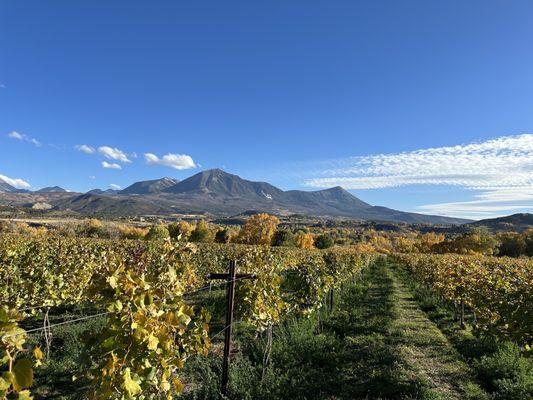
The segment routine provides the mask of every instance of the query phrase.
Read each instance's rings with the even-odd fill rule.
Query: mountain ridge
[[[414,223],[443,224],[462,224],[470,221],[463,219],[406,212],[373,205],[365,202],[339,186],[315,191],[289,190],[285,191],[267,182],[259,182],[247,180],[219,169],[212,169],[199,172],[181,181],[171,178],[164,178],[135,182],[121,191],[94,189],[84,194],[72,193],[46,193],[26,192],[29,198],[38,194],[42,196],[56,195],[50,202],[54,210],[75,212],[86,215],[136,216],[141,215],[200,214],[218,217],[226,217],[243,213],[252,210],[284,216],[291,215],[303,215],[315,217]]]

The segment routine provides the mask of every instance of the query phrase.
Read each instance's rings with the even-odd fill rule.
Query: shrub
[[[327,234],[322,234],[320,235],[319,235],[315,238],[314,243],[315,247],[319,249],[326,249],[332,247],[334,244],[333,239]]]
[[[84,220],[82,224],[78,227],[77,232],[78,236],[86,237],[103,238],[109,238],[109,233],[102,222],[100,220],[93,218]]]
[[[227,229],[219,229],[216,234],[215,237],[215,242],[218,243],[229,243],[230,239],[230,235]]]
[[[209,226],[204,220],[201,220],[196,223],[195,229],[192,232],[189,239],[192,242],[213,242],[213,235],[212,231]]]
[[[154,225],[150,227],[150,228],[146,234],[145,239],[148,240],[157,240],[169,238],[169,231],[166,226],[160,224],[158,225]]]
[[[295,238],[293,233],[289,230],[283,229],[278,229],[274,234],[271,241],[271,245],[274,246],[295,246]]]
[[[194,229],[192,225],[185,221],[180,221],[175,223],[170,224],[168,228],[169,232],[171,238],[175,240],[180,240],[187,241],[189,238],[193,229]]]
[[[130,239],[142,239],[146,236],[147,232],[148,231],[144,228],[140,228],[131,226],[120,226],[119,229],[120,236],[121,238]]]

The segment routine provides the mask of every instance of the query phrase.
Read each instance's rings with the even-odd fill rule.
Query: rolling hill
[[[522,232],[530,228],[533,228],[533,214],[529,213],[519,213],[511,215],[497,218],[487,219],[476,221],[468,224],[468,226],[479,227],[483,227],[493,232],[513,231],[518,232]]]

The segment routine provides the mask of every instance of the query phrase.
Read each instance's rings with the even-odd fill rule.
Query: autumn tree
[[[178,240],[187,241],[189,238],[194,228],[191,224],[186,221],[181,221],[170,224],[168,228],[171,239]]]
[[[312,249],[314,246],[314,239],[312,234],[310,233],[300,232],[302,233],[297,234],[296,237],[296,243],[297,247],[304,249]]]
[[[195,227],[191,233],[189,239],[192,242],[212,242],[214,238],[213,232],[207,222],[203,220],[198,220]]]
[[[445,240],[445,236],[442,234],[437,234],[434,232],[430,232],[420,235],[419,235],[418,239],[415,245],[418,251],[422,253],[428,253],[432,252],[433,246],[437,245]]]
[[[454,253],[461,254],[484,255],[491,255],[495,254],[499,243],[496,238],[483,229],[474,229],[472,231],[437,244],[433,246],[433,251],[441,253]]]
[[[270,245],[278,224],[281,221],[276,217],[263,213],[254,215],[248,219],[239,234],[239,240],[241,243],[258,245]]]

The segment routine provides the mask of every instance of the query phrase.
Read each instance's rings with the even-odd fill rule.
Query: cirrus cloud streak
[[[465,145],[426,149],[394,154],[382,154],[339,160],[339,168],[325,169],[304,183],[312,187],[342,186],[348,189],[374,189],[414,185],[446,185],[478,190],[486,190],[502,188],[520,188],[533,186],[533,134],[522,134],[524,135],[501,137],[493,140]]]

